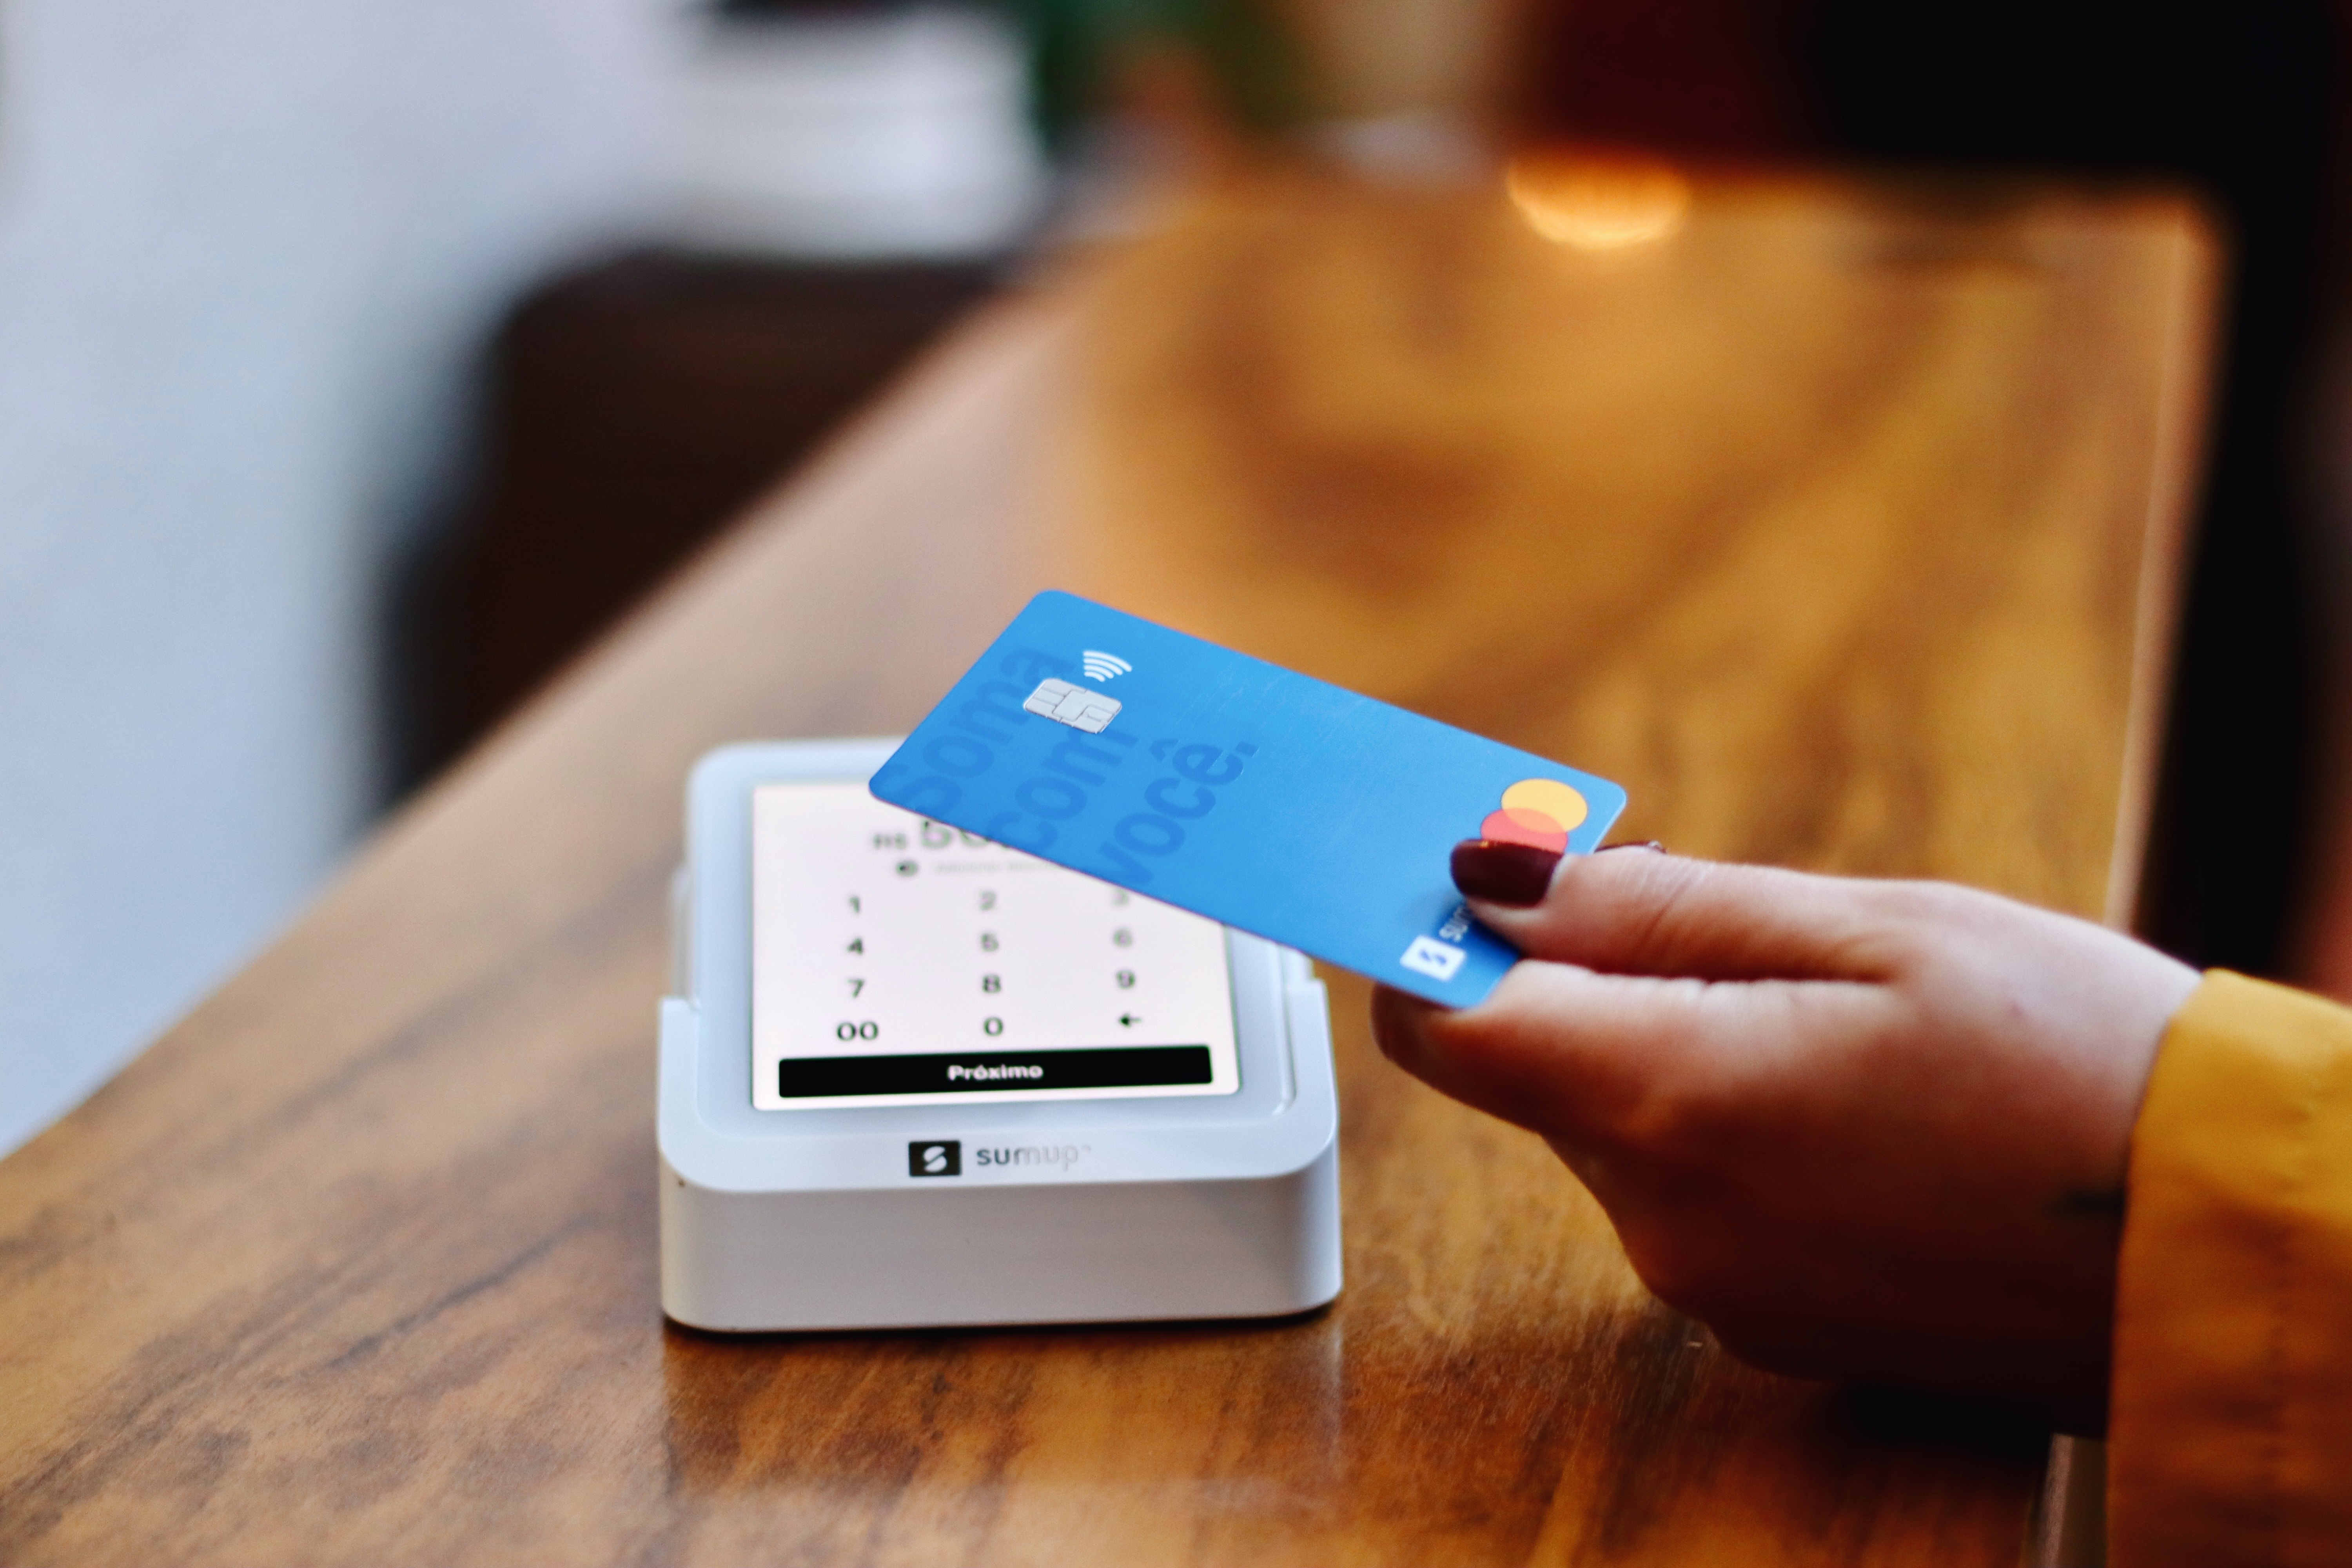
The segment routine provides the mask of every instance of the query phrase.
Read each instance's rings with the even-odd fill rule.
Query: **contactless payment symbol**
[[[1479,837],[1487,840],[1522,844],[1559,853],[1566,852],[1570,833],[1586,820],[1590,809],[1583,795],[1562,781],[1530,777],[1509,785],[1501,795],[1500,809],[1489,814],[1480,825]]]
[[[1130,672],[1133,668],[1129,662],[1113,654],[1099,650],[1087,649],[1082,653],[1082,664],[1087,679],[1106,683],[1120,675]]]

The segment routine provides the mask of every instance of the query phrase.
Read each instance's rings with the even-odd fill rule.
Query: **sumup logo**
[[[930,1140],[910,1142],[908,1146],[908,1172],[912,1177],[952,1177],[961,1175],[961,1145],[959,1140]]]
[[[979,1149],[976,1152],[976,1164],[981,1167],[1015,1167],[1053,1166],[1066,1173],[1091,1152],[1090,1145],[1071,1144],[1049,1146],[1015,1146]]]
[[[1402,966],[1428,975],[1441,982],[1450,981],[1465,962],[1466,954],[1463,948],[1424,935],[1414,937],[1399,960]]]

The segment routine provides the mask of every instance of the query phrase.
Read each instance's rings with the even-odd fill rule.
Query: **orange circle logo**
[[[1531,778],[1514,783],[1501,795],[1500,809],[1488,815],[1481,825],[1480,837],[1491,840],[1523,844],[1561,853],[1566,851],[1571,831],[1585,820],[1590,809],[1582,795],[1562,781]]]

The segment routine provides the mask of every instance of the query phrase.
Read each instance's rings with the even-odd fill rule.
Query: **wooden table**
[[[1646,238],[1481,184],[1386,187],[1274,171],[1178,204],[1148,236],[1080,258],[982,320],[494,742],[388,824],[302,921],[81,1110],[0,1165],[0,1561],[79,1563],[2015,1563],[2045,1459],[2039,1435],[1749,1373],[1637,1286],[1596,1208],[1535,1139],[1447,1103],[1385,1066],[1368,1041],[1362,983],[1336,976],[1349,1286],[1328,1312],[1272,1324],[727,1340],[665,1327],[656,1291],[653,1029],[684,769],[730,738],[871,733],[909,725],[1033,589],[1064,585],[1627,782],[1635,804],[1622,831],[1696,851],[1852,871],[1952,876],[2093,914],[2128,907],[2143,828],[2184,489],[2192,472],[2211,260],[2192,215],[2158,199],[1710,176]]]

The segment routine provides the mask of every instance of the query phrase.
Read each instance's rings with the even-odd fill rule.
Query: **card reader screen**
[[[1221,925],[883,804],[855,782],[762,784],[752,795],[751,1019],[754,1106],[761,1110],[1227,1094],[1239,1089],[1230,973]]]

